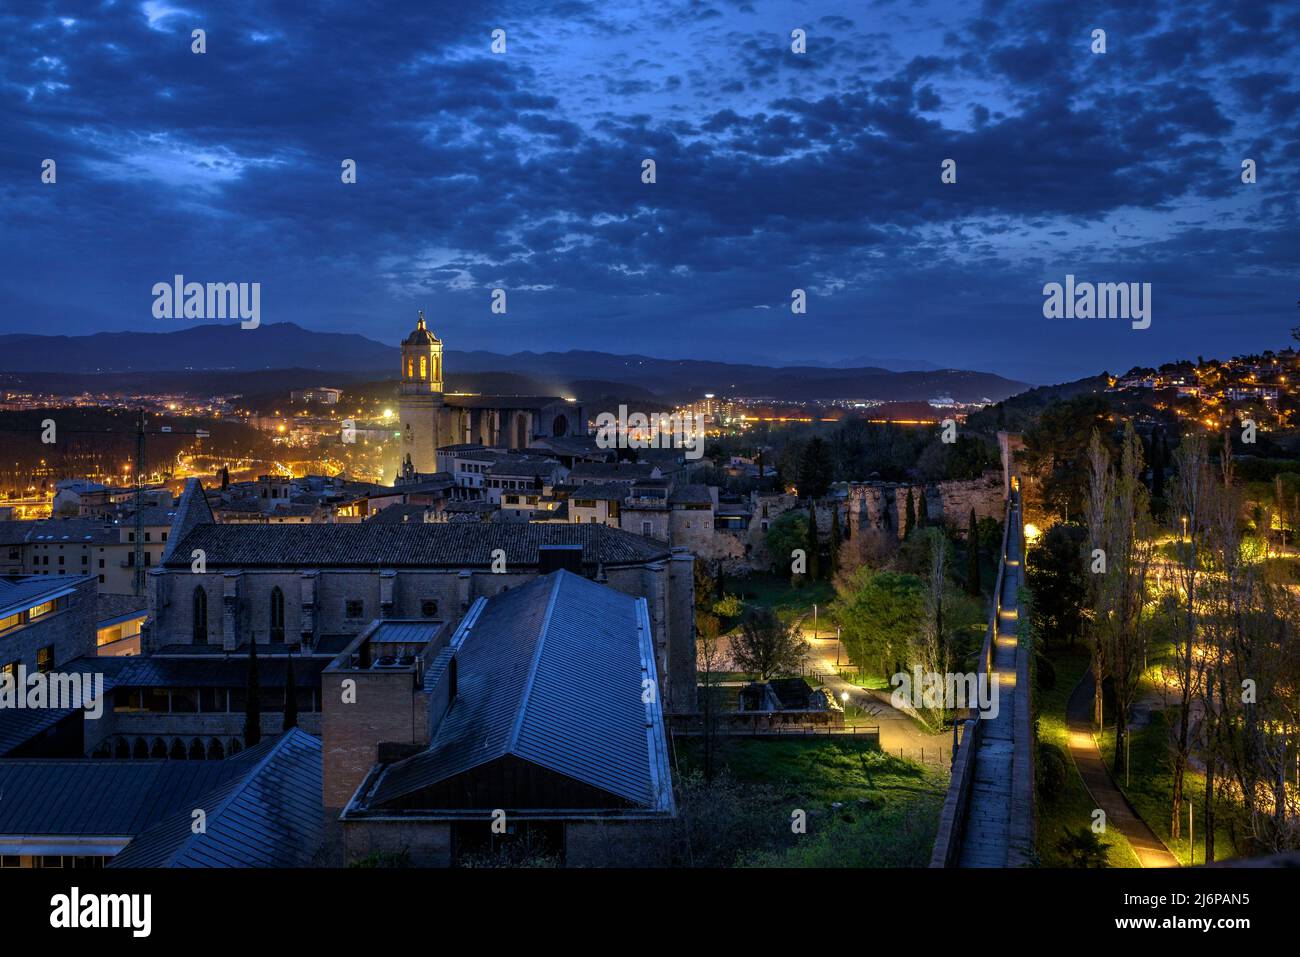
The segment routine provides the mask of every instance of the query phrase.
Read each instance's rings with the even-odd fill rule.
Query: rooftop
[[[668,546],[604,525],[457,523],[362,523],[350,524],[197,525],[176,545],[175,556],[165,567],[189,570],[189,557],[195,548],[204,550],[208,569],[239,567],[375,567],[490,568],[493,550],[502,548],[510,567],[532,567],[538,565],[538,549],[544,545],[582,545],[584,564],[640,564],[669,558]]]

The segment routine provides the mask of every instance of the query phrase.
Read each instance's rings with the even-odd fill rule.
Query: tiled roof
[[[678,487],[670,493],[669,500],[671,504],[712,504],[712,497],[708,486],[696,484],[692,484]]]
[[[631,490],[627,483],[617,482],[610,482],[606,483],[594,483],[577,486],[570,494],[570,500],[576,502],[588,500],[621,501],[631,495]]]
[[[26,542],[30,544],[38,543],[45,544],[106,544],[119,542],[121,526],[107,525],[100,519],[70,518],[68,519],[43,519],[28,523],[29,529]]]
[[[569,475],[570,482],[620,480],[629,481],[650,478],[654,469],[654,465],[623,462],[610,463],[602,462],[597,463],[581,462],[574,465]]]
[[[107,594],[100,593],[96,595],[95,617],[97,622],[107,622],[147,612],[148,603],[146,598],[142,596]]]
[[[305,867],[311,865],[323,838],[322,782],[322,753],[320,740],[296,728],[258,747],[255,754],[243,760],[245,771],[136,837],[109,865],[113,867]],[[193,810],[199,808],[205,811],[205,826],[201,833],[193,833]]]
[[[632,808],[661,809],[671,806],[671,786],[660,758],[662,749],[647,730],[657,725],[662,737],[658,698],[643,701],[643,679],[657,680],[644,601],[565,571],[557,571],[516,589],[477,602],[455,637],[459,694],[439,724],[428,749],[382,770],[368,798],[372,809],[399,803],[433,784],[510,755],[619,797]]]
[[[207,568],[254,567],[440,567],[444,568],[491,567],[493,549],[503,549],[510,567],[531,567],[537,565],[540,545],[583,545],[583,563],[613,565],[645,563],[669,557],[667,546],[629,533],[599,525],[460,523],[422,523],[368,523],[280,525],[198,525],[177,546],[179,558],[166,562],[169,568],[189,568],[189,557],[195,548],[205,551]]]
[[[453,408],[514,410],[518,409],[538,410],[554,404],[569,404],[563,398],[554,396],[504,395],[461,395],[446,393],[443,397],[443,405]]]
[[[423,522],[425,513],[429,506],[421,504],[406,504],[399,503],[390,505],[368,517],[366,521],[374,523],[388,523]]]

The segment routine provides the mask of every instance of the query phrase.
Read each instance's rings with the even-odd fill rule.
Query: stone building
[[[141,641],[146,654],[236,653],[251,642],[273,649],[298,647],[313,654],[333,654],[377,618],[405,618],[456,625],[478,597],[494,595],[563,566],[647,601],[667,701],[689,701],[694,690],[693,556],[662,543],[600,525],[474,522],[430,522],[292,525],[222,525],[212,522],[200,484],[192,479],[182,498],[168,553],[149,577],[150,617]]]
[[[529,448],[537,438],[587,435],[587,420],[582,406],[572,400],[551,396],[494,396],[454,394],[444,392],[443,343],[425,325],[422,311],[416,327],[401,344],[402,360],[399,394],[399,417],[402,468],[429,475],[439,470],[438,449],[443,446],[477,444],[515,449]]]

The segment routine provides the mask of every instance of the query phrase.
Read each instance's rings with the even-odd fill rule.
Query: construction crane
[[[199,438],[210,437],[210,432],[204,429],[178,430],[170,426],[163,426],[156,430],[147,430],[146,425],[146,411],[142,408],[137,411],[136,430],[134,513],[133,592],[136,597],[144,596],[143,504],[143,485],[146,463],[146,436],[151,435],[190,435]],[[71,429],[59,431],[74,434],[115,434],[113,429]],[[44,428],[4,430],[23,432],[43,432]]]

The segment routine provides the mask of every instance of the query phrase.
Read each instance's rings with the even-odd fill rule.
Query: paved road
[[[836,640],[808,638],[809,654],[807,660],[809,667],[820,672],[816,679],[832,690],[838,700],[843,701],[842,695],[848,694],[848,704],[876,712],[872,717],[864,719],[865,723],[876,723],[880,725],[881,745],[883,750],[897,754],[901,749],[905,757],[920,759],[924,756],[933,763],[948,765],[951,753],[951,733],[931,734],[910,716],[890,704],[888,692],[874,692],[847,681],[838,675],[835,664]],[[939,759],[929,758],[933,754],[941,755]]]
[[[1105,812],[1108,827],[1114,827],[1128,839],[1143,867],[1176,867],[1179,863],[1136,811],[1116,784],[1105,764],[1093,736],[1093,707],[1095,687],[1093,674],[1090,669],[1072,692],[1067,704],[1067,725],[1069,732],[1069,751],[1096,806]]]

